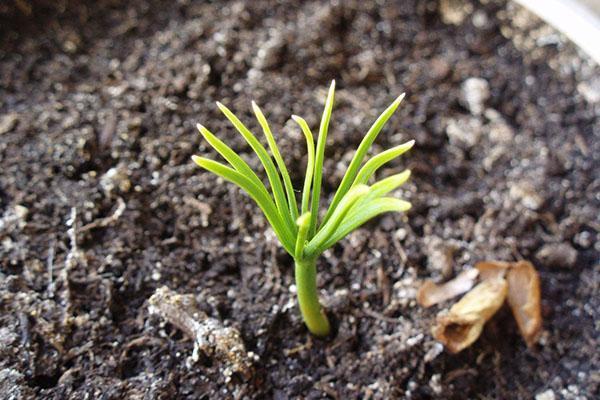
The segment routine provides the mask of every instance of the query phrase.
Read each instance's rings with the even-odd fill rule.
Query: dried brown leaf
[[[514,264],[509,262],[495,261],[483,261],[476,264],[475,267],[479,272],[480,279],[483,281],[484,280],[495,278],[504,278],[508,270]]]
[[[501,278],[496,278],[483,281],[454,304],[448,313],[438,316],[435,326],[431,329],[434,337],[446,346],[450,352],[455,353],[459,352],[470,345],[477,340],[480,335],[484,325],[497,311],[501,307],[505,300],[507,293],[507,283],[505,279]]]
[[[441,284],[437,284],[430,280],[425,281],[419,289],[417,296],[417,302],[422,306],[426,308],[445,301],[464,293],[472,289],[480,272],[475,269],[470,269],[460,273],[460,274],[453,279]]]
[[[532,346],[538,339],[542,324],[541,309],[541,296],[539,275],[531,263],[526,261],[521,261],[513,263],[507,274],[508,289],[507,300],[511,308],[521,334],[526,342],[528,346]]]

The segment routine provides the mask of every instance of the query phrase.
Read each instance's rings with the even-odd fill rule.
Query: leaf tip
[[[329,100],[330,98],[332,102],[333,99],[333,96],[335,91],[336,83],[335,79],[332,80],[332,81],[329,89],[327,99]]]
[[[196,162],[196,164],[201,166],[202,157],[201,159],[201,157],[196,155],[192,155],[191,158],[192,159],[195,164]]]
[[[414,139],[413,139],[406,142],[399,146],[398,147],[403,149],[402,153],[403,153],[410,150],[415,144],[416,143]]]

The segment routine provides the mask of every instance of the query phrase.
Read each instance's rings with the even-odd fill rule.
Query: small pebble
[[[440,0],[439,5],[439,12],[444,23],[458,26],[462,24],[467,17],[473,10],[473,5],[463,0]]]
[[[550,243],[543,246],[536,254],[536,259],[543,265],[547,267],[558,268],[574,268],[577,258],[577,251],[568,243],[564,242],[562,243]]]
[[[18,122],[18,114],[16,113],[11,113],[0,116],[0,134],[3,134],[9,132],[15,127],[17,122]]]
[[[443,349],[444,349],[442,344],[438,342],[436,342],[427,352],[423,358],[425,363],[428,363],[432,361],[438,357],[443,351]]]
[[[554,391],[551,389],[549,389],[545,391],[540,393],[535,396],[535,400],[555,400],[556,398]]]
[[[455,119],[447,121],[446,129],[446,133],[451,144],[455,146],[466,150],[476,146],[479,142],[482,135],[482,124],[478,119],[471,117],[463,117]]]
[[[536,210],[540,208],[545,200],[538,194],[538,192],[532,184],[528,182],[517,182],[510,187],[510,191],[509,193],[511,198],[520,202],[523,206],[532,210]]]
[[[473,115],[480,115],[484,110],[484,104],[490,96],[489,84],[485,79],[472,77],[464,81],[461,87],[462,91],[462,100],[465,105]]]

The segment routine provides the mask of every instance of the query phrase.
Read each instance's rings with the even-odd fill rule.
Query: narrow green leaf
[[[218,107],[240,133],[256,153],[260,160],[267,174],[268,178],[278,211],[282,219],[291,231],[295,232],[297,229],[289,214],[287,202],[284,193],[282,184],[274,163],[264,147],[258,140],[240,120],[225,106],[221,103],[217,102]]]
[[[414,146],[414,139],[408,142],[385,151],[368,160],[358,173],[354,181],[352,186],[360,184],[366,184],[371,176],[384,164],[396,158]]]
[[[360,209],[353,213],[349,213],[329,239],[315,250],[309,253],[305,250],[308,256],[312,256],[320,254],[324,251],[332,246],[347,235],[371,219],[386,212],[401,212],[406,211],[411,208],[411,203],[399,199],[387,197],[377,198],[368,203],[364,204]]]
[[[317,143],[312,193],[311,206],[311,222],[309,232],[309,236],[312,237],[316,231],[318,216],[321,189],[323,164],[325,148],[329,125],[333,106],[335,87],[335,80],[333,80],[331,84],[325,104],[324,110],[321,121]]]
[[[352,185],[364,158],[373,142],[382,129],[385,124],[396,110],[403,99],[405,95],[402,94],[383,112],[371,127],[361,142],[338,188],[321,224],[325,224],[331,216],[340,200],[345,195]]]
[[[295,221],[298,217],[298,208],[293,187],[291,181],[289,174],[284,161],[277,146],[274,138],[267,121],[264,115],[256,103],[253,100],[252,107],[257,119],[262,128],[272,154],[275,159],[284,183],[291,218]]]
[[[196,156],[192,156],[193,161],[201,167],[237,185],[250,195],[250,196],[257,204],[263,212],[278,238],[286,250],[290,255],[294,255],[294,235],[283,222],[272,199],[260,190],[250,178],[237,171],[218,162],[202,157]]]
[[[298,260],[302,259],[303,252],[306,244],[308,231],[310,224],[310,212],[306,212],[299,217],[296,222],[299,228],[295,246],[294,259]]]
[[[314,254],[314,250],[320,247],[323,243],[327,241],[331,235],[335,232],[350,210],[354,207],[357,202],[365,197],[369,193],[370,189],[367,185],[358,185],[358,186],[351,188],[341,201],[330,219],[315,235],[310,241],[306,247],[305,252],[308,254]]]
[[[403,185],[409,178],[411,174],[411,171],[407,169],[402,172],[383,179],[377,182],[370,186],[371,188],[370,192],[365,200],[384,196],[390,192]]]
[[[298,116],[292,114],[292,119],[300,126],[306,140],[308,157],[304,183],[302,192],[301,209],[301,213],[304,214],[309,210],[309,206],[311,191],[311,187],[314,171],[315,148],[314,144],[313,135],[305,120]]]
[[[362,208],[363,205],[377,198],[382,197],[404,184],[409,178],[411,173],[409,169],[381,180],[370,186],[369,193],[357,202],[354,205],[348,214],[353,214]]]
[[[200,124],[196,124],[198,129],[206,141],[237,170],[237,171],[251,179],[262,191],[268,195],[268,191],[262,182],[245,161],[227,145],[215,136],[206,128]]]

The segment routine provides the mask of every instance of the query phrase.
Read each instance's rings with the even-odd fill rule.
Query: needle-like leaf
[[[243,159],[228,146],[212,134],[208,129],[197,123],[197,127],[202,135],[209,144],[239,172],[253,181],[264,193],[268,195],[268,191],[262,182],[254,172]]]
[[[313,254],[323,243],[327,241],[339,226],[348,213],[358,201],[365,197],[369,192],[370,188],[366,185],[359,185],[349,190],[337,207],[331,218],[317,233],[310,241],[306,247],[305,252],[308,254]]]
[[[367,203],[374,199],[382,197],[401,186],[407,181],[411,174],[410,170],[406,170],[401,173],[390,176],[375,183],[371,186],[368,194],[355,203],[349,213],[349,214],[353,214],[357,212]]]
[[[313,135],[305,120],[298,116],[292,114],[292,119],[300,126],[306,140],[308,157],[307,155],[307,164],[301,203],[301,214],[308,212],[311,192],[311,187],[314,170],[315,149]]]
[[[352,185],[362,162],[373,142],[391,116],[392,116],[405,96],[403,93],[384,111],[371,127],[361,142],[356,152],[353,157],[349,166],[338,188],[321,224],[325,224],[331,216],[340,200],[346,193]]]
[[[402,172],[383,179],[371,185],[371,189],[369,193],[364,200],[367,201],[376,198],[384,196],[402,185],[408,180],[411,174],[411,170],[405,170]]]
[[[309,252],[305,250],[305,255],[309,257],[321,253],[332,246],[351,232],[359,227],[371,219],[386,212],[404,212],[411,208],[411,203],[399,199],[387,197],[375,199],[368,203],[363,205],[356,213],[349,213],[329,239],[313,251]]]
[[[331,84],[325,104],[325,106],[321,121],[317,143],[312,193],[311,206],[311,221],[309,231],[309,235],[310,237],[314,236],[318,222],[318,213],[319,207],[323,167],[324,154],[330,119],[333,107],[335,87],[335,79]]]
[[[298,208],[291,180],[287,169],[285,163],[282,158],[268,123],[264,115],[256,103],[253,100],[252,105],[253,109],[258,121],[262,128],[272,154],[276,162],[283,180],[287,197],[288,205],[291,218],[295,221],[298,217]]]
[[[241,188],[249,194],[261,209],[281,242],[288,253],[294,254],[294,235],[282,221],[277,210],[270,197],[265,195],[255,184],[251,179],[233,169],[215,161],[201,157],[196,156],[192,156],[193,161],[201,167],[235,184]]]
[[[295,221],[290,218],[289,209],[284,193],[282,184],[279,175],[271,158],[265,148],[244,124],[225,106],[219,102],[216,103],[218,107],[245,139],[258,156],[266,172],[272,191],[278,211],[282,219],[289,229],[295,232],[297,229],[295,225]]]
[[[366,184],[371,176],[384,164],[396,158],[410,149],[414,144],[414,140],[413,140],[388,150],[387,150],[368,160],[358,173],[354,181],[352,186],[360,184]]]

